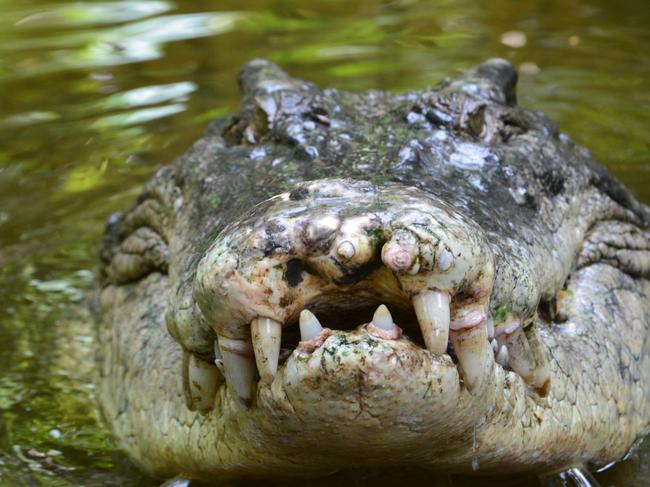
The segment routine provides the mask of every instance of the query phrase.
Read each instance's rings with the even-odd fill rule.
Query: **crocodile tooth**
[[[441,355],[445,353],[448,344],[450,317],[450,298],[448,292],[433,291],[429,290],[416,295],[413,299],[413,304],[415,311],[423,336],[427,349],[436,355]]]
[[[528,340],[532,355],[536,365],[532,384],[542,396],[548,393],[550,386],[550,371],[547,358],[543,351],[543,345],[540,339],[538,329],[534,326],[526,336]]]
[[[216,366],[202,360],[193,354],[185,351],[184,364],[187,368],[187,387],[188,401],[190,409],[206,412],[213,408],[215,400],[217,388],[221,380],[221,375]]]
[[[467,328],[451,332],[450,336],[454,349],[456,355],[458,359],[464,383],[470,392],[478,392],[485,380],[489,372],[488,368],[490,356],[493,353],[488,338],[487,327],[483,324],[471,328]]]
[[[252,401],[253,393],[255,386],[255,381],[256,367],[252,344],[248,340],[234,339],[218,336],[218,340],[226,378],[228,386],[232,392],[240,401],[246,405],[250,405]]]
[[[543,365],[538,365],[535,370],[533,375],[533,379],[531,383],[538,391],[541,395],[545,395],[548,393],[550,386],[550,371],[547,365],[545,364]]]
[[[368,324],[366,330],[372,335],[378,338],[389,340],[394,340],[399,339],[402,335],[402,331],[393,321],[393,319],[387,307],[383,304],[378,307],[373,316],[372,322]]]
[[[488,332],[488,337],[490,340],[494,339],[495,335],[495,330],[494,321],[491,317],[487,317],[486,324]]]
[[[496,356],[496,359],[497,363],[498,363],[504,367],[508,365],[509,358],[508,354],[508,350],[505,344],[501,345]]]
[[[252,321],[251,326],[251,333],[257,368],[262,379],[266,382],[271,382],[276,375],[280,350],[282,330],[282,325],[278,322],[269,318],[259,317]]]
[[[223,359],[221,354],[221,350],[218,343],[218,339],[214,341],[215,364],[216,366],[219,370],[223,378],[224,376],[225,378],[225,371],[223,363]]]
[[[383,304],[378,307],[373,316],[372,324],[376,327],[387,331],[391,331],[395,325],[394,324],[392,317],[387,307]]]
[[[301,339],[301,341],[309,341],[314,339],[319,336],[323,329],[323,328],[316,316],[309,310],[306,309],[301,311],[299,320],[299,324]]]
[[[507,347],[508,355],[508,365],[511,369],[522,377],[527,383],[532,384],[535,378],[535,361],[527,339],[522,327],[520,327],[505,336],[504,340]]]

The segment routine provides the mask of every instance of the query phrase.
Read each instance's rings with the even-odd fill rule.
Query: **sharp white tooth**
[[[251,333],[256,363],[261,379],[267,382],[271,382],[275,376],[277,369],[281,343],[282,325],[278,322],[269,318],[260,317],[253,320],[251,324]]]
[[[511,369],[522,377],[527,383],[532,384],[534,381],[534,373],[536,368],[535,361],[525,334],[523,328],[519,327],[511,333],[507,334],[505,338],[505,343],[507,347],[508,355],[508,364]]]
[[[429,351],[437,355],[441,355],[445,353],[447,348],[449,334],[450,316],[450,298],[448,293],[437,291],[426,291],[417,295],[413,299],[413,304],[426,346]]]
[[[494,323],[493,319],[490,317],[486,320],[486,324],[488,333],[488,337],[491,341],[495,336],[495,330]]]
[[[223,361],[220,348],[217,340],[214,341],[215,364],[219,370],[223,378],[224,376],[225,378],[225,370],[223,365]]]
[[[497,354],[499,350],[499,345],[496,339],[491,339],[490,344],[492,348],[494,353]],[[489,330],[488,332],[488,338],[489,336]]]
[[[450,336],[459,364],[464,382],[468,390],[473,393],[477,393],[485,381],[489,373],[490,355],[493,353],[487,337],[487,330],[485,325],[480,325],[475,327],[451,332]]]
[[[531,384],[536,388],[541,395],[545,395],[549,392],[550,386],[550,373],[549,369],[547,365],[538,365],[533,375],[533,380]]]
[[[250,342],[246,340],[233,339],[221,336],[218,339],[223,365],[228,386],[234,395],[242,402],[248,406],[252,401],[256,380],[256,368],[253,348]]]
[[[372,322],[375,327],[383,329],[387,331],[391,331],[395,325],[394,324],[392,317],[387,307],[382,304],[377,309],[374,314]]]
[[[206,412],[213,408],[215,400],[217,388],[221,380],[221,375],[216,366],[202,360],[191,353],[186,352],[185,361],[187,365],[187,390],[190,409]]]
[[[521,327],[507,336],[505,341],[509,349],[510,367],[521,376],[529,384],[536,389],[542,395],[547,395],[550,384],[550,372],[546,358],[541,349],[542,346],[535,325],[531,325],[528,336]]]
[[[545,395],[549,392],[550,386],[550,370],[548,364],[547,358],[543,351],[544,346],[541,341],[537,327],[533,327],[527,337],[533,357],[536,363],[536,367],[532,384],[538,391],[541,395]]]
[[[504,367],[508,365],[509,356],[508,358],[508,350],[506,346],[505,345],[501,345],[498,352],[496,356],[496,359],[497,363],[498,363]]]
[[[305,309],[301,311],[299,321],[299,325],[301,337],[301,341],[309,341],[319,336],[323,328],[318,320],[314,314],[310,311]]]

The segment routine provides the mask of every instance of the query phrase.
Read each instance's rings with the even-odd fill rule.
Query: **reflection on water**
[[[198,88],[193,82],[181,82],[162,85],[153,85],[108,95],[102,98],[81,104],[71,104],[64,108],[64,113],[44,112],[29,112],[12,115],[0,120],[0,127],[8,129],[55,120],[62,117],[98,116],[90,125],[91,128],[102,128],[120,125],[124,126],[138,124],[184,111],[186,107],[183,103],[173,103],[166,106],[137,110],[127,110],[133,108],[161,104],[167,102],[186,102],[190,94]],[[124,110],[111,116],[105,114],[118,110]]]
[[[7,23],[11,24],[20,29],[44,29],[48,30],[60,28],[76,28],[104,24],[111,24],[132,21],[166,12],[174,8],[172,4],[167,2],[142,0],[137,2],[109,2],[103,3],[97,2],[79,3],[58,5],[46,4],[34,6],[27,10],[18,9],[5,11],[0,18]]]
[[[92,407],[87,330],[75,328],[72,318],[92,280],[98,242],[108,214],[128,205],[156,166],[171,161],[199,136],[208,122],[237,107],[236,69],[247,59],[267,56],[300,77],[350,90],[373,88],[393,90],[417,88],[432,84],[444,76],[493,56],[505,56],[521,69],[519,103],[548,112],[575,140],[589,147],[644,201],[650,204],[650,167],[647,132],[650,120],[650,41],[647,35],[650,10],[646,1],[571,0],[514,2],[495,0],[489,3],[403,0],[387,2],[369,0],[220,2],[188,1],[176,4],[167,1],[65,2],[0,0],[0,364],[0,485],[157,485],[137,472],[112,446]],[[648,447],[642,447],[631,459],[598,476],[604,485],[640,485],[648,479]],[[386,486],[403,482],[401,473],[380,477],[369,471],[329,480],[357,485],[369,480]],[[432,485],[427,475],[412,473],[411,483]],[[439,485],[465,485],[464,481],[441,479]]]
[[[33,56],[29,63],[0,66],[8,79],[35,76],[68,69],[119,65],[156,59],[163,56],[163,45],[168,42],[219,34],[232,30],[240,16],[236,13],[208,13],[203,14],[169,15],[140,21],[108,29],[82,32],[73,32],[54,38],[31,39],[4,44],[3,49],[10,58],[29,50]]]

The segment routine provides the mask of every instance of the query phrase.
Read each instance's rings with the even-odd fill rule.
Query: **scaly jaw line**
[[[447,353],[448,342],[451,342],[465,386],[470,393],[478,393],[488,377],[487,368],[492,354],[499,365],[510,369],[522,377],[526,383],[538,391],[544,391],[548,388],[549,370],[535,358],[520,321],[516,320],[494,328],[491,319],[487,319],[478,312],[469,313],[452,325],[450,318],[450,294],[444,291],[427,290],[413,297],[412,302],[427,350],[436,357]],[[234,395],[245,405],[250,405],[253,401],[258,374],[261,383],[270,384],[276,376],[280,355],[282,324],[270,318],[258,317],[251,322],[251,340],[234,339],[222,336],[218,337],[217,363]],[[296,349],[300,353],[314,353],[333,332],[328,328],[324,328],[312,312],[306,309],[300,313],[299,324],[301,340]],[[371,321],[365,325],[366,331],[377,339],[388,340],[402,339],[402,330],[394,321],[387,306],[382,304],[377,308]],[[190,361],[190,373],[194,370]]]

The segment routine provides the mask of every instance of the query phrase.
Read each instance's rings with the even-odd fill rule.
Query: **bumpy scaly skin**
[[[373,91],[358,95],[323,89],[289,77],[269,62],[255,61],[245,66],[239,79],[245,96],[238,116],[216,122],[188,154],[158,172],[146,187],[136,207],[110,220],[102,250],[103,286],[98,301],[102,408],[121,445],[145,468],[163,477],[181,473],[195,478],[318,475],[354,465],[417,465],[442,471],[469,471],[478,463],[481,472],[540,470],[584,462],[599,465],[618,459],[649,428],[650,404],[650,213],[583,150],[558,131],[546,117],[516,107],[514,91],[516,75],[508,63],[494,59],[459,78],[422,92],[395,95]],[[535,385],[486,353],[479,380],[470,392],[464,371],[449,354],[434,354],[399,333],[390,335],[345,319],[356,308],[384,303],[408,316],[411,298],[426,289],[449,293],[452,317],[460,328],[482,330],[493,321],[498,333],[522,322],[536,369],[546,368],[549,380]],[[279,367],[274,379],[259,381],[249,404],[243,406],[213,365],[215,339],[249,346],[251,319],[270,318],[287,330],[305,305],[318,314],[336,313],[339,327],[297,347]],[[207,373],[196,377],[190,364],[199,364]],[[455,347],[463,334],[451,331]],[[511,335],[500,334],[498,346]]]

